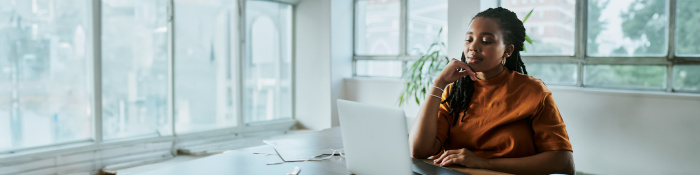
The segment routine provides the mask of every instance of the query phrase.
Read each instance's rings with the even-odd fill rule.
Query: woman
[[[550,174],[555,173],[574,174],[574,167],[572,155],[572,149],[564,123],[552,98],[552,93],[541,80],[528,75],[519,53],[523,48],[525,37],[525,29],[522,23],[512,11],[500,7],[480,12],[474,17],[467,33],[464,50],[461,61],[453,58],[437,78],[419,112],[410,134],[412,157],[423,158],[433,157],[435,163],[444,166],[456,164],[476,168],[480,168],[518,174]]]

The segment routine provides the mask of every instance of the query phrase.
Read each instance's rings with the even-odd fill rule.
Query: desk
[[[259,146],[229,151],[224,153],[186,162],[182,162],[171,166],[140,173],[144,175],[161,175],[180,174],[184,175],[191,174],[206,174],[211,175],[220,174],[224,175],[239,174],[245,175],[250,174],[274,174],[283,175],[292,172],[295,166],[301,167],[300,175],[345,175],[349,174],[343,157],[339,156],[334,156],[329,159],[318,161],[294,162],[289,162],[272,165],[266,165],[269,163],[282,161],[280,157],[276,155],[273,147],[268,145]],[[306,140],[311,145],[329,144],[328,142],[337,142],[332,144],[342,144],[339,127],[335,127],[330,129],[314,132],[284,135],[271,138],[269,139],[297,139]],[[419,164],[421,161],[432,162],[424,159],[413,159],[415,169],[418,163],[418,167],[427,172],[439,172],[433,174],[460,174],[460,173],[435,166],[427,164]],[[450,168],[458,171],[476,175],[487,174],[501,175],[505,173],[479,169],[474,169],[456,166]],[[275,155],[257,154],[253,153],[269,153]]]

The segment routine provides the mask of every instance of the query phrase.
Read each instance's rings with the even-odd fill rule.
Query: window
[[[447,0],[408,0],[408,24],[407,29],[408,33],[407,42],[407,51],[408,55],[414,55],[419,56],[425,54],[432,43],[437,39],[445,42],[447,35]],[[440,38],[435,37],[441,29],[442,31]]]
[[[236,27],[237,23],[231,15],[236,15],[235,2],[219,0],[207,1],[197,1],[175,0],[175,7],[175,66],[175,104],[176,132],[180,133],[198,131],[233,126],[237,125],[236,114],[233,107],[237,104],[234,99],[234,91],[238,89],[234,85],[235,78],[232,60],[237,56],[230,41],[236,41],[232,36],[237,35]]]
[[[355,42],[355,55],[399,55],[399,31],[400,9],[400,0],[360,0],[356,2],[355,13],[355,31],[356,35]]]
[[[501,6],[515,12],[519,19],[524,19],[531,10],[532,12],[528,20],[523,23],[528,37],[534,42],[531,44],[525,43],[525,51],[520,53],[525,57],[545,56],[574,56],[575,46],[575,26],[576,4],[574,0],[552,1],[527,1],[507,0],[501,2]],[[524,57],[527,68],[528,74],[541,79],[548,85],[576,85],[576,78],[578,73],[576,64],[534,63]]]
[[[516,0],[501,1],[503,7],[515,12],[521,20],[532,10],[533,12],[526,22],[523,24],[526,29],[527,34],[534,43],[531,45],[525,43],[526,51],[521,54],[525,56],[532,55],[561,55],[574,56],[575,16],[575,1],[571,0],[559,1],[530,1],[517,4]]]
[[[0,0],[0,56],[0,152],[8,150],[87,140],[91,138],[91,99],[93,95],[91,88],[91,75],[89,48],[88,41],[92,40],[89,34],[89,9],[86,9],[88,1],[57,2],[39,1],[18,1]]]
[[[292,21],[293,6],[285,1],[236,1],[214,0],[202,1],[180,0],[102,0],[98,1],[76,0],[70,2],[39,0],[26,1],[0,0],[0,90],[0,156],[40,148],[56,148],[60,145],[86,145],[86,151],[96,151],[122,143],[149,143],[179,139],[187,140],[195,137],[163,137],[196,132],[196,136],[220,135],[224,132],[255,132],[261,127],[286,128],[293,125],[292,114]]]
[[[614,1],[590,0],[588,6],[588,12],[587,45],[587,54],[591,56],[621,56],[625,57],[636,56],[665,56],[667,51],[668,35],[668,5],[667,1],[661,0],[635,1],[630,0],[624,1]]]
[[[665,78],[666,66],[660,65],[586,65],[584,71],[586,76],[585,77],[584,84],[592,86],[612,87],[635,88],[656,89],[660,90],[665,88],[666,83]]]
[[[528,75],[533,76],[540,79],[548,85],[576,85],[577,70],[576,72],[577,66],[576,64],[568,64],[546,63],[526,63],[526,70],[528,71]]]
[[[168,45],[167,0],[142,1],[138,0],[102,0],[102,64],[103,132],[105,140],[123,138],[135,136],[157,136],[173,134],[170,125],[171,121],[167,114],[168,108],[168,85],[169,81],[168,68]]]
[[[688,0],[676,0],[676,33],[675,37],[676,42],[675,47],[676,47],[675,54],[683,56],[700,56],[700,39],[696,36],[698,36],[697,30],[700,25],[697,21],[700,21],[700,13],[697,13],[700,8],[700,1]]]
[[[243,63],[244,77],[243,109],[244,121],[247,123],[280,119],[287,119],[292,117],[292,83],[291,35],[292,9],[291,5],[273,2],[259,1],[249,1],[246,5],[246,36],[250,42],[247,44],[247,51],[248,55]]]
[[[675,77],[674,86],[674,90],[685,91],[696,91],[694,92],[700,91],[700,65],[680,65],[674,67],[674,79]]]
[[[695,13],[700,6],[700,1],[686,0],[584,0],[578,1],[572,0],[542,1],[502,0],[499,5],[512,10],[522,19],[530,10],[534,10],[531,16],[524,24],[527,33],[534,44],[525,44],[526,50],[522,55],[529,74],[542,80],[549,85],[562,85],[619,89],[650,90],[673,92],[700,92],[700,83],[697,79],[700,68],[700,39],[696,33],[700,17],[700,13]],[[413,58],[414,50],[420,51],[420,46],[408,44],[406,55],[401,53],[402,40],[399,40],[399,54],[390,56],[372,55],[361,55],[356,50],[355,63],[355,76],[372,76],[397,77],[402,74],[390,72],[402,62],[404,68]],[[421,3],[415,1],[407,0],[408,4],[408,18],[413,17],[411,11],[421,11],[412,8],[411,3]],[[408,36],[412,36],[411,31],[412,25],[409,18]],[[361,28],[366,24],[356,22],[356,28]],[[399,22],[403,21],[404,17],[399,16]],[[413,39],[408,37],[409,44]],[[357,0],[358,4],[365,1]],[[355,38],[357,43],[361,38]],[[355,12],[360,14],[362,9]],[[398,33],[402,32],[400,27]]]
[[[355,69],[354,76],[400,77],[407,63],[420,57],[428,52],[434,42],[445,42],[447,37],[447,0],[355,0],[355,55],[354,59]],[[432,47],[432,52],[440,48],[443,55],[445,46],[437,45]],[[402,15],[404,11],[406,15]]]

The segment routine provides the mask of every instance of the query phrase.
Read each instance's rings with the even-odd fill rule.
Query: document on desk
[[[267,140],[263,140],[263,142],[273,147],[277,153],[282,159],[284,161],[300,161],[312,159],[317,156],[323,154],[323,150],[328,149],[342,149],[342,138],[338,137],[340,130],[339,128],[330,128],[332,129],[323,130],[317,133],[305,133],[289,135],[276,138],[272,138]]]

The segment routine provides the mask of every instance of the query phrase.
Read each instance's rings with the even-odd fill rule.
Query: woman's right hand
[[[470,76],[472,80],[476,81],[476,73],[472,71],[472,69],[465,63],[461,61],[454,58],[452,58],[449,64],[444,68],[440,74],[436,79],[434,83],[437,86],[441,86],[443,87],[460,79],[466,76]],[[460,72],[459,69],[463,69]]]

